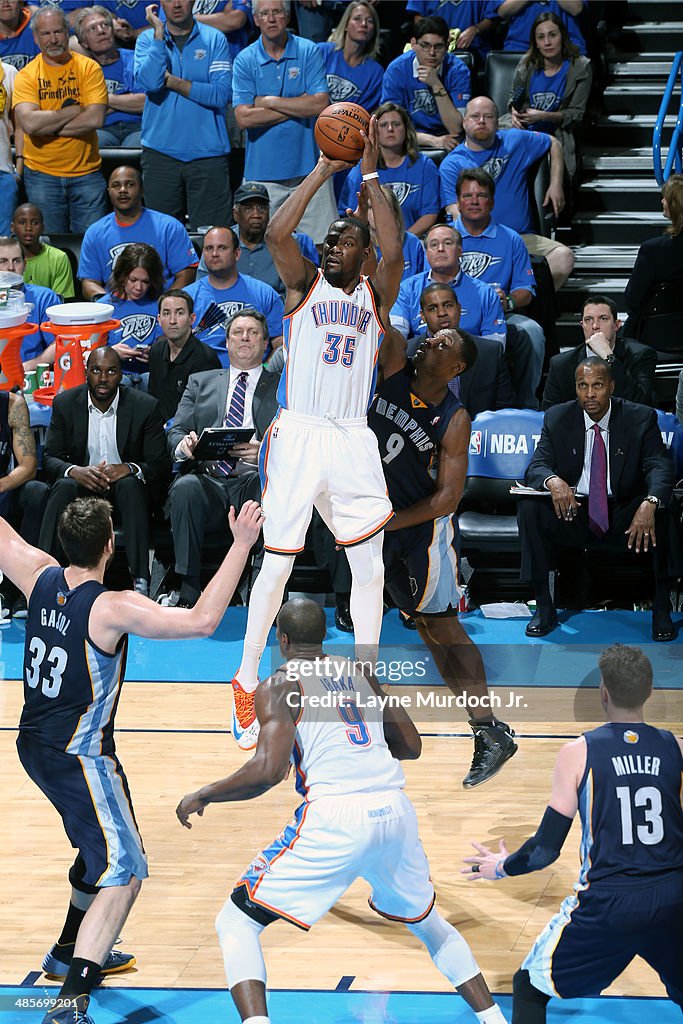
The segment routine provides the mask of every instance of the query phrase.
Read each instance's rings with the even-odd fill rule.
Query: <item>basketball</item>
[[[355,103],[337,102],[324,109],[318,117],[315,126],[315,139],[322,153],[330,159],[356,163],[361,156],[364,146],[361,130],[368,132],[369,126],[369,115],[363,107]]]

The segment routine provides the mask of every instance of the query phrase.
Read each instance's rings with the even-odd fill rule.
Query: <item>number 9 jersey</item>
[[[107,588],[95,581],[88,581],[69,591],[62,567],[49,567],[41,574],[34,587],[29,601],[24,658],[24,705],[19,726],[20,732],[43,744],[73,755],[95,756],[114,753],[113,731],[115,714],[125,669],[128,636],[123,636],[114,655],[96,648],[89,635],[89,617],[94,602]]]

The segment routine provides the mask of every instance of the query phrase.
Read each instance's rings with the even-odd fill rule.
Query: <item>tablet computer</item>
[[[201,461],[223,459],[229,457],[229,451],[237,445],[250,442],[254,434],[254,428],[220,427],[214,428],[204,428],[193,453],[194,458]]]

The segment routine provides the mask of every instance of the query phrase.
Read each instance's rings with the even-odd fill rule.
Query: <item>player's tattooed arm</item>
[[[10,394],[8,418],[8,423],[12,433],[12,447],[15,465],[11,472],[0,481],[0,490],[6,491],[15,489],[35,477],[37,468],[37,463],[35,442],[30,426],[28,408],[22,396]]]

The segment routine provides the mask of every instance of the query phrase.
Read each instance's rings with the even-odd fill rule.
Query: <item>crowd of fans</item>
[[[111,304],[122,327],[110,334],[108,355],[87,369],[89,394],[115,382],[114,424],[130,400],[120,382],[154,406],[154,440],[165,423],[169,440],[154,473],[154,507],[161,512],[173,461],[188,461],[194,428],[221,422],[201,408],[203,390],[184,390],[190,376],[200,371],[252,373],[245,422],[260,430],[249,405],[263,373],[271,409],[281,358],[284,289],[264,241],[269,218],[302,181],[319,158],[313,131],[316,116],[332,101],[360,102],[379,119],[379,179],[390,197],[404,237],[405,276],[390,320],[414,350],[424,333],[459,325],[476,337],[480,363],[463,377],[461,397],[470,414],[514,405],[538,410],[573,398],[574,370],[585,356],[597,355],[611,365],[616,396],[652,405],[658,339],[642,335],[653,293],[663,286],[679,290],[683,269],[683,177],[674,175],[664,188],[663,213],[672,222],[668,234],[643,246],[624,297],[630,320],[623,329],[611,298],[586,295],[574,350],[556,355],[544,332],[542,291],[560,290],[573,269],[574,253],[539,226],[528,172],[544,162],[548,172],[543,206],[559,220],[575,191],[581,134],[594,80],[586,44],[595,28],[589,4],[576,0],[439,3],[433,0],[333,2],[161,0],[159,8],[118,0],[92,4],[71,0],[29,8],[17,0],[0,3],[0,269],[23,274],[30,321],[41,324],[48,306],[75,297]],[[140,492],[151,484],[142,450],[127,458],[115,424],[102,451],[85,442],[67,451],[63,403],[54,403],[59,422],[49,430],[44,464],[51,493],[32,492],[51,505],[40,539],[50,547],[55,502],[80,487],[97,491],[96,474],[77,471],[117,457]],[[198,523],[202,473],[176,479],[165,507],[175,530],[185,530],[177,571],[191,583],[179,597],[191,603],[197,596],[202,533],[213,526],[215,508]],[[354,166],[316,193],[295,236],[303,254],[316,263],[329,222],[349,211],[365,216],[373,230],[372,210],[359,207],[360,171]],[[485,59],[491,48],[520,53],[505,111],[486,95]],[[53,339],[39,332],[26,336],[21,353],[26,372],[54,359]],[[256,458],[251,446],[243,453],[240,492],[253,496]],[[104,181],[101,149],[130,151]],[[68,254],[50,241],[67,232],[79,261],[75,281]],[[149,576],[131,543],[131,573],[143,591]],[[683,374],[678,403],[683,416]]]

